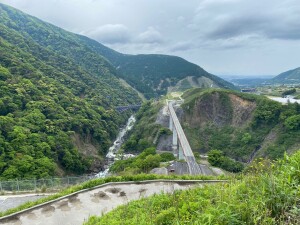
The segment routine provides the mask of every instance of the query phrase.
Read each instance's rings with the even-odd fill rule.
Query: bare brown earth
[[[213,124],[219,126],[230,125],[235,127],[239,127],[251,122],[252,114],[256,107],[256,103],[251,101],[245,100],[233,94],[228,95],[231,104],[224,102],[220,93],[216,92],[211,94],[205,98],[200,98],[195,102],[194,107],[190,112],[190,114],[185,114],[184,121],[188,123],[192,127],[199,127],[203,126],[207,124]]]

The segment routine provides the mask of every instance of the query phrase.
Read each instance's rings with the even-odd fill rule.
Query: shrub
[[[172,154],[174,153],[163,152],[165,153],[161,153],[160,155],[161,159],[161,162],[166,162],[171,161],[176,159],[174,155]]]
[[[216,166],[226,170],[230,172],[236,172],[234,173],[240,172],[242,171],[244,167],[243,164],[234,160],[229,158],[230,157],[225,156],[223,152],[219,150],[211,150],[208,154],[208,161],[212,166]]]

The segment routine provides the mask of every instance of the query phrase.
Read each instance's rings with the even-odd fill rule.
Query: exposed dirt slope
[[[184,121],[188,123],[192,127],[200,127],[207,124],[213,124],[219,126],[230,125],[236,127],[242,126],[250,122],[252,114],[256,107],[256,103],[248,100],[243,99],[237,95],[231,94],[227,94],[220,92],[216,92],[208,95],[204,95],[196,100],[194,105],[187,111],[190,112],[185,114]]]

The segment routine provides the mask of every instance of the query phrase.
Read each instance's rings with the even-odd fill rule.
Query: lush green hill
[[[290,152],[300,147],[300,108],[299,104],[295,104],[281,105],[280,103],[267,99],[266,97],[224,90],[211,90],[207,91],[199,89],[192,89],[183,95],[185,102],[182,106],[184,113],[184,117],[182,122],[188,139],[194,151],[205,153],[213,149],[217,149],[223,151],[226,155],[243,162],[251,161],[255,157],[261,156],[275,159],[282,157],[285,151]]]
[[[294,104],[282,105],[263,96],[254,95],[227,90],[215,89],[202,89],[196,88],[185,92],[182,97],[185,103],[181,105],[182,110],[178,110],[178,115],[188,140],[194,152],[199,154],[206,154],[212,150],[219,150],[226,156],[241,162],[247,163],[258,157],[265,157],[274,159],[281,158],[285,152],[291,153],[300,148],[300,104]],[[153,145],[162,150],[166,150],[170,148],[172,138],[168,142],[170,135],[168,128],[169,122],[167,117],[163,115],[162,107],[165,103],[164,99],[163,101],[159,102],[148,103],[142,107],[138,115],[138,120],[130,136],[123,146],[123,149],[130,152],[141,151],[145,148]],[[229,168],[229,165],[218,165],[223,168],[234,172],[234,168]]]
[[[290,84],[299,84],[300,82],[300,67],[298,68],[284,72],[278,75],[271,80],[273,83]]]
[[[23,13],[10,7],[0,4],[0,142],[0,176],[5,178],[42,177],[63,173],[63,171],[81,173],[87,171],[92,167],[101,167],[101,156],[107,151],[108,147],[118,131],[119,125],[125,122],[127,115],[120,115],[114,110],[114,106],[135,103],[140,101],[136,93],[129,88],[124,87],[116,76],[117,72],[109,62],[82,41],[82,37],[68,32]]]
[[[180,91],[188,89],[192,87],[205,87],[209,88],[212,87],[216,88],[218,87],[228,89],[235,89],[234,85],[218,77],[207,72],[202,68],[179,57],[173,56],[152,54],[144,55],[134,55],[122,54],[117,52],[102,45],[97,42],[87,38],[83,37],[82,38],[85,42],[93,47],[94,50],[108,59],[117,69],[119,76],[128,82],[129,84],[142,93],[148,98],[155,97],[167,93],[168,87],[174,87],[175,90],[180,90]]]

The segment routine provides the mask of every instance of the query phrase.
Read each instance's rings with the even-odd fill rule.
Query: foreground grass
[[[150,174],[138,174],[140,175],[118,176],[113,176],[105,178],[94,179],[83,183],[79,185],[75,185],[60,192],[38,200],[32,202],[28,202],[17,207],[0,213],[0,217],[12,214],[20,211],[49,201],[54,200],[81,190],[88,189],[92,188],[96,186],[111,182],[119,182],[132,181],[155,180],[161,179],[174,180],[217,180],[215,179],[222,180],[226,178],[223,176],[216,177],[214,176],[202,176],[204,175],[195,176],[185,175],[181,176],[173,175],[169,176]]]
[[[131,202],[127,205],[123,205],[101,217],[91,217],[85,225],[95,225],[108,224],[113,225],[122,224],[126,225],[133,224],[145,225],[152,224],[227,224],[233,225],[250,224],[300,224],[300,151],[299,151],[291,157],[286,156],[283,160],[274,164],[261,162],[248,169],[248,173],[229,183],[215,185],[184,191],[177,191],[172,194],[162,194]]]

